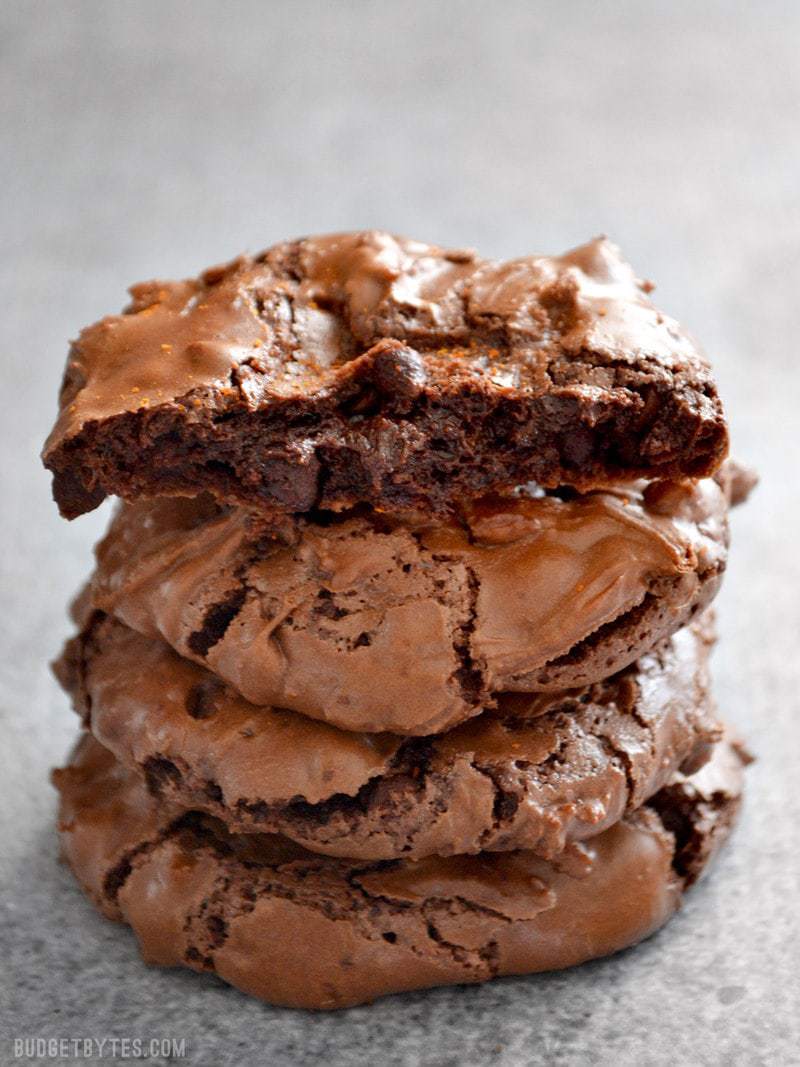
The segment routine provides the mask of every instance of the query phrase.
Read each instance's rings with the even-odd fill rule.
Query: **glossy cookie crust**
[[[690,620],[716,594],[727,560],[728,483],[705,478],[699,482],[632,483],[582,495],[522,492],[469,505],[447,522],[369,512],[349,516],[321,515],[269,524],[240,508],[218,508],[210,497],[146,501],[121,506],[97,552],[97,565],[88,596],[93,607],[111,614],[146,636],[162,637],[183,656],[207,667],[254,703],[285,707],[348,729],[422,735],[440,732],[492,705],[498,691],[556,691],[594,683],[624,668]]]
[[[130,307],[85,329],[71,348],[61,393],[59,418],[43,450],[61,513],[71,518],[97,506],[108,493],[128,499],[209,491],[221,500],[268,512],[347,508],[361,502],[393,511],[414,508],[439,515],[492,489],[531,482],[592,488],[620,478],[700,476],[713,474],[727,451],[727,426],[707,361],[688,334],[648,300],[652,286],[639,280],[612,243],[600,238],[558,257],[531,256],[504,263],[370,231],[287,242],[181,282],[152,282],[133,286]]]
[[[223,820],[234,832],[276,832],[314,851],[335,856],[370,859],[524,849],[552,858],[570,842],[595,836],[648,799],[678,770],[694,771],[703,764],[720,733],[709,691],[707,624],[689,627],[621,673],[595,685],[557,694],[507,695],[496,708],[439,737],[405,739],[394,735],[347,732],[288,711],[251,705],[206,671],[180,658],[161,641],[142,637],[113,620],[96,616],[81,636],[69,645],[57,671],[94,736],[166,803],[202,810]]]
[[[229,834],[217,820],[165,806],[91,737],[83,737],[69,766],[53,774],[61,794],[60,829],[63,853],[85,891],[105,915],[132,926],[146,962],[212,972],[246,992],[274,1004],[315,1009],[343,1008],[396,992],[439,985],[481,982],[496,976],[559,969],[618,951],[648,936],[667,921],[728,834],[739,808],[743,759],[729,743],[720,743],[711,762],[694,777],[677,776],[649,803],[586,844],[573,846],[550,864],[523,851],[372,864],[316,856],[278,837]]]

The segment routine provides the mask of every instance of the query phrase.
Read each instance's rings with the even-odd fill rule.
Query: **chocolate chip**
[[[419,354],[411,348],[394,341],[384,341],[374,347],[368,354],[371,358],[371,380],[375,388],[382,394],[410,400],[417,397],[426,384],[427,376],[423,362]]]

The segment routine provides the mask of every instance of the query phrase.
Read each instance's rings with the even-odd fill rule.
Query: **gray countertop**
[[[800,779],[800,556],[797,546],[800,376],[796,336],[800,257],[800,5],[789,3],[387,3],[11,2],[0,9],[2,277],[2,648],[0,684],[3,837],[0,860],[3,969],[0,984],[1,1062],[14,1062],[13,1038],[119,1037],[184,1039],[188,1062],[202,1064],[606,1064],[781,1065],[798,1063],[798,783]],[[719,703],[760,757],[750,772],[746,811],[732,846],[668,929],[633,951],[566,973],[390,998],[371,1006],[325,1016],[270,1009],[209,978],[145,968],[127,931],[98,918],[57,861],[48,768],[65,756],[77,725],[46,667],[68,629],[64,606],[90,567],[90,549],[107,519],[107,507],[70,525],[58,518],[36,456],[51,419],[66,342],[85,323],[122,305],[127,283],[154,275],[177,276],[288,235],[374,225],[499,256],[561,250],[601,230],[613,235],[642,273],[659,281],[658,300],[704,339],[730,412],[736,454],[761,468],[762,485],[735,520],[732,560],[720,604],[721,643],[714,659]]]

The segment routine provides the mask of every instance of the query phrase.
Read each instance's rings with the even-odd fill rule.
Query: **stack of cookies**
[[[63,853],[85,891],[104,914],[133,927],[146,961],[207,971],[270,1003],[311,1008],[341,1008],[396,991],[560,968],[620,950],[650,935],[668,919],[728,834],[739,805],[744,754],[716,719],[706,668],[714,627],[708,610],[726,567],[729,506],[746,496],[751,479],[725,459],[728,433],[708,364],[678,324],[658,311],[615,247],[601,238],[562,256],[500,262],[369,232],[287,242],[184,281],[137,284],[128,310],[85,329],[71,350],[61,395],[61,414],[44,450],[60,510],[69,519],[94,508],[110,493],[122,498],[74,612],[78,629],[55,668],[85,726],[68,766],[56,772]]]

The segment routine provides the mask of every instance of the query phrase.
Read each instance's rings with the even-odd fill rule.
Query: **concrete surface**
[[[0,663],[2,794],[2,1063],[14,1063],[13,1037],[173,1038],[186,1040],[186,1062],[201,1064],[449,1064],[780,1065],[798,1063],[798,782],[800,778],[800,668],[797,317],[800,257],[799,201],[800,5],[789,3],[390,3],[11,2],[0,8],[2,431],[2,657]],[[499,255],[561,250],[601,230],[614,235],[643,273],[658,280],[662,305],[695,328],[715,360],[739,455],[761,467],[763,486],[736,520],[732,566],[720,603],[722,639],[715,663],[720,703],[757,750],[744,821],[730,850],[667,931],[632,952],[569,973],[400,997],[341,1014],[314,1016],[266,1008],[208,978],[144,968],[128,932],[98,919],[57,862],[48,768],[66,754],[76,725],[46,668],[68,628],[63,607],[90,566],[90,548],[106,521],[105,511],[68,524],[58,519],[37,454],[51,419],[66,341],[82,325],[122,305],[126,284],[155,274],[180,275],[287,235],[372,225]]]

